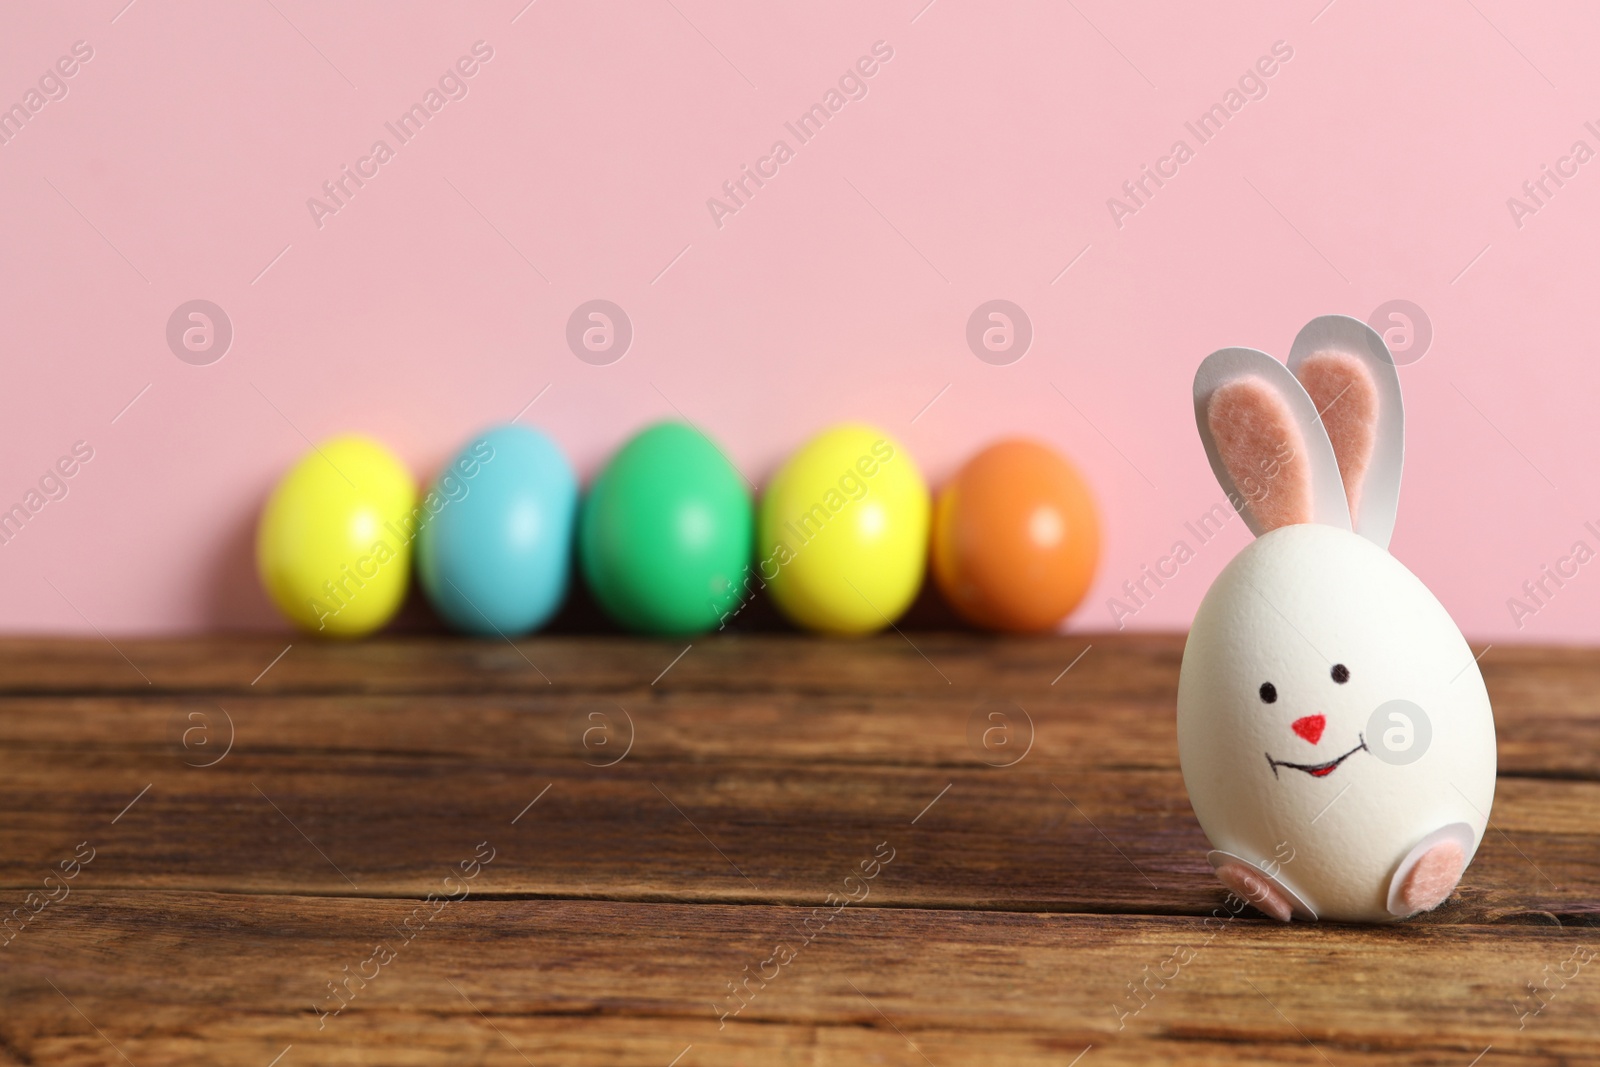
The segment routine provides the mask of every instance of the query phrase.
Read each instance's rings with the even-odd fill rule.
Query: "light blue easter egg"
[[[426,518],[417,539],[417,573],[431,605],[452,628],[469,633],[511,635],[527,633],[546,623],[564,601],[571,571],[578,486],[574,471],[557,445],[542,433],[519,425],[503,425],[476,436],[439,472],[421,503]]]

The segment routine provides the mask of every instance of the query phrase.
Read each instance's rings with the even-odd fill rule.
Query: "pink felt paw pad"
[[[1231,891],[1249,902],[1264,914],[1281,922],[1288,922],[1292,914],[1292,904],[1263,876],[1243,863],[1225,863],[1214,871],[1219,880]]]
[[[1446,900],[1458,884],[1465,867],[1465,855],[1458,842],[1446,840],[1433,846],[1419,858],[1407,874],[1400,887],[1399,897],[1408,914],[1431,910]]]

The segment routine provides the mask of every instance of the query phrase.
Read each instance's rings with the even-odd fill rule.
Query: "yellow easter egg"
[[[257,572],[271,599],[289,619],[308,632],[337,637],[361,636],[380,628],[397,612],[406,594],[410,578],[412,542],[429,512],[418,505],[416,485],[409,470],[384,445],[362,435],[345,435],[326,442],[305,455],[278,483],[262,514],[257,531]]]
[[[797,451],[775,476],[762,499],[758,517],[757,570],[780,610],[799,626],[822,632],[849,635],[875,632],[899,617],[915,598],[925,573],[930,513],[929,492],[910,453],[887,434],[869,425],[847,424],[826,430]]]

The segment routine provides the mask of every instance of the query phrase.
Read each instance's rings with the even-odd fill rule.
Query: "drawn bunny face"
[[[1403,454],[1403,417],[1397,372],[1382,339],[1356,320],[1333,316],[1313,320],[1296,339],[1287,367],[1260,351],[1224,349],[1205,360],[1194,384],[1197,421],[1217,478],[1258,538],[1220,573],[1197,613],[1183,659],[1178,698],[1179,757],[1194,810],[1215,849],[1210,860],[1226,885],[1262,888],[1258,908],[1278,916],[1385,922],[1433,906],[1449,892],[1481,838],[1494,790],[1495,752],[1492,713],[1472,653],[1442,604],[1385,549],[1394,523]]]

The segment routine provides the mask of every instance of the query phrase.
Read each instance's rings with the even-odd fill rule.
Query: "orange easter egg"
[[[993,444],[969,460],[937,496],[932,533],[932,570],[941,594],[964,619],[980,627],[1009,632],[1050,631],[1078,605],[1090,585],[1099,555],[1099,523],[1090,490],[1077,469],[1053,449],[1031,440],[1014,439]]]

